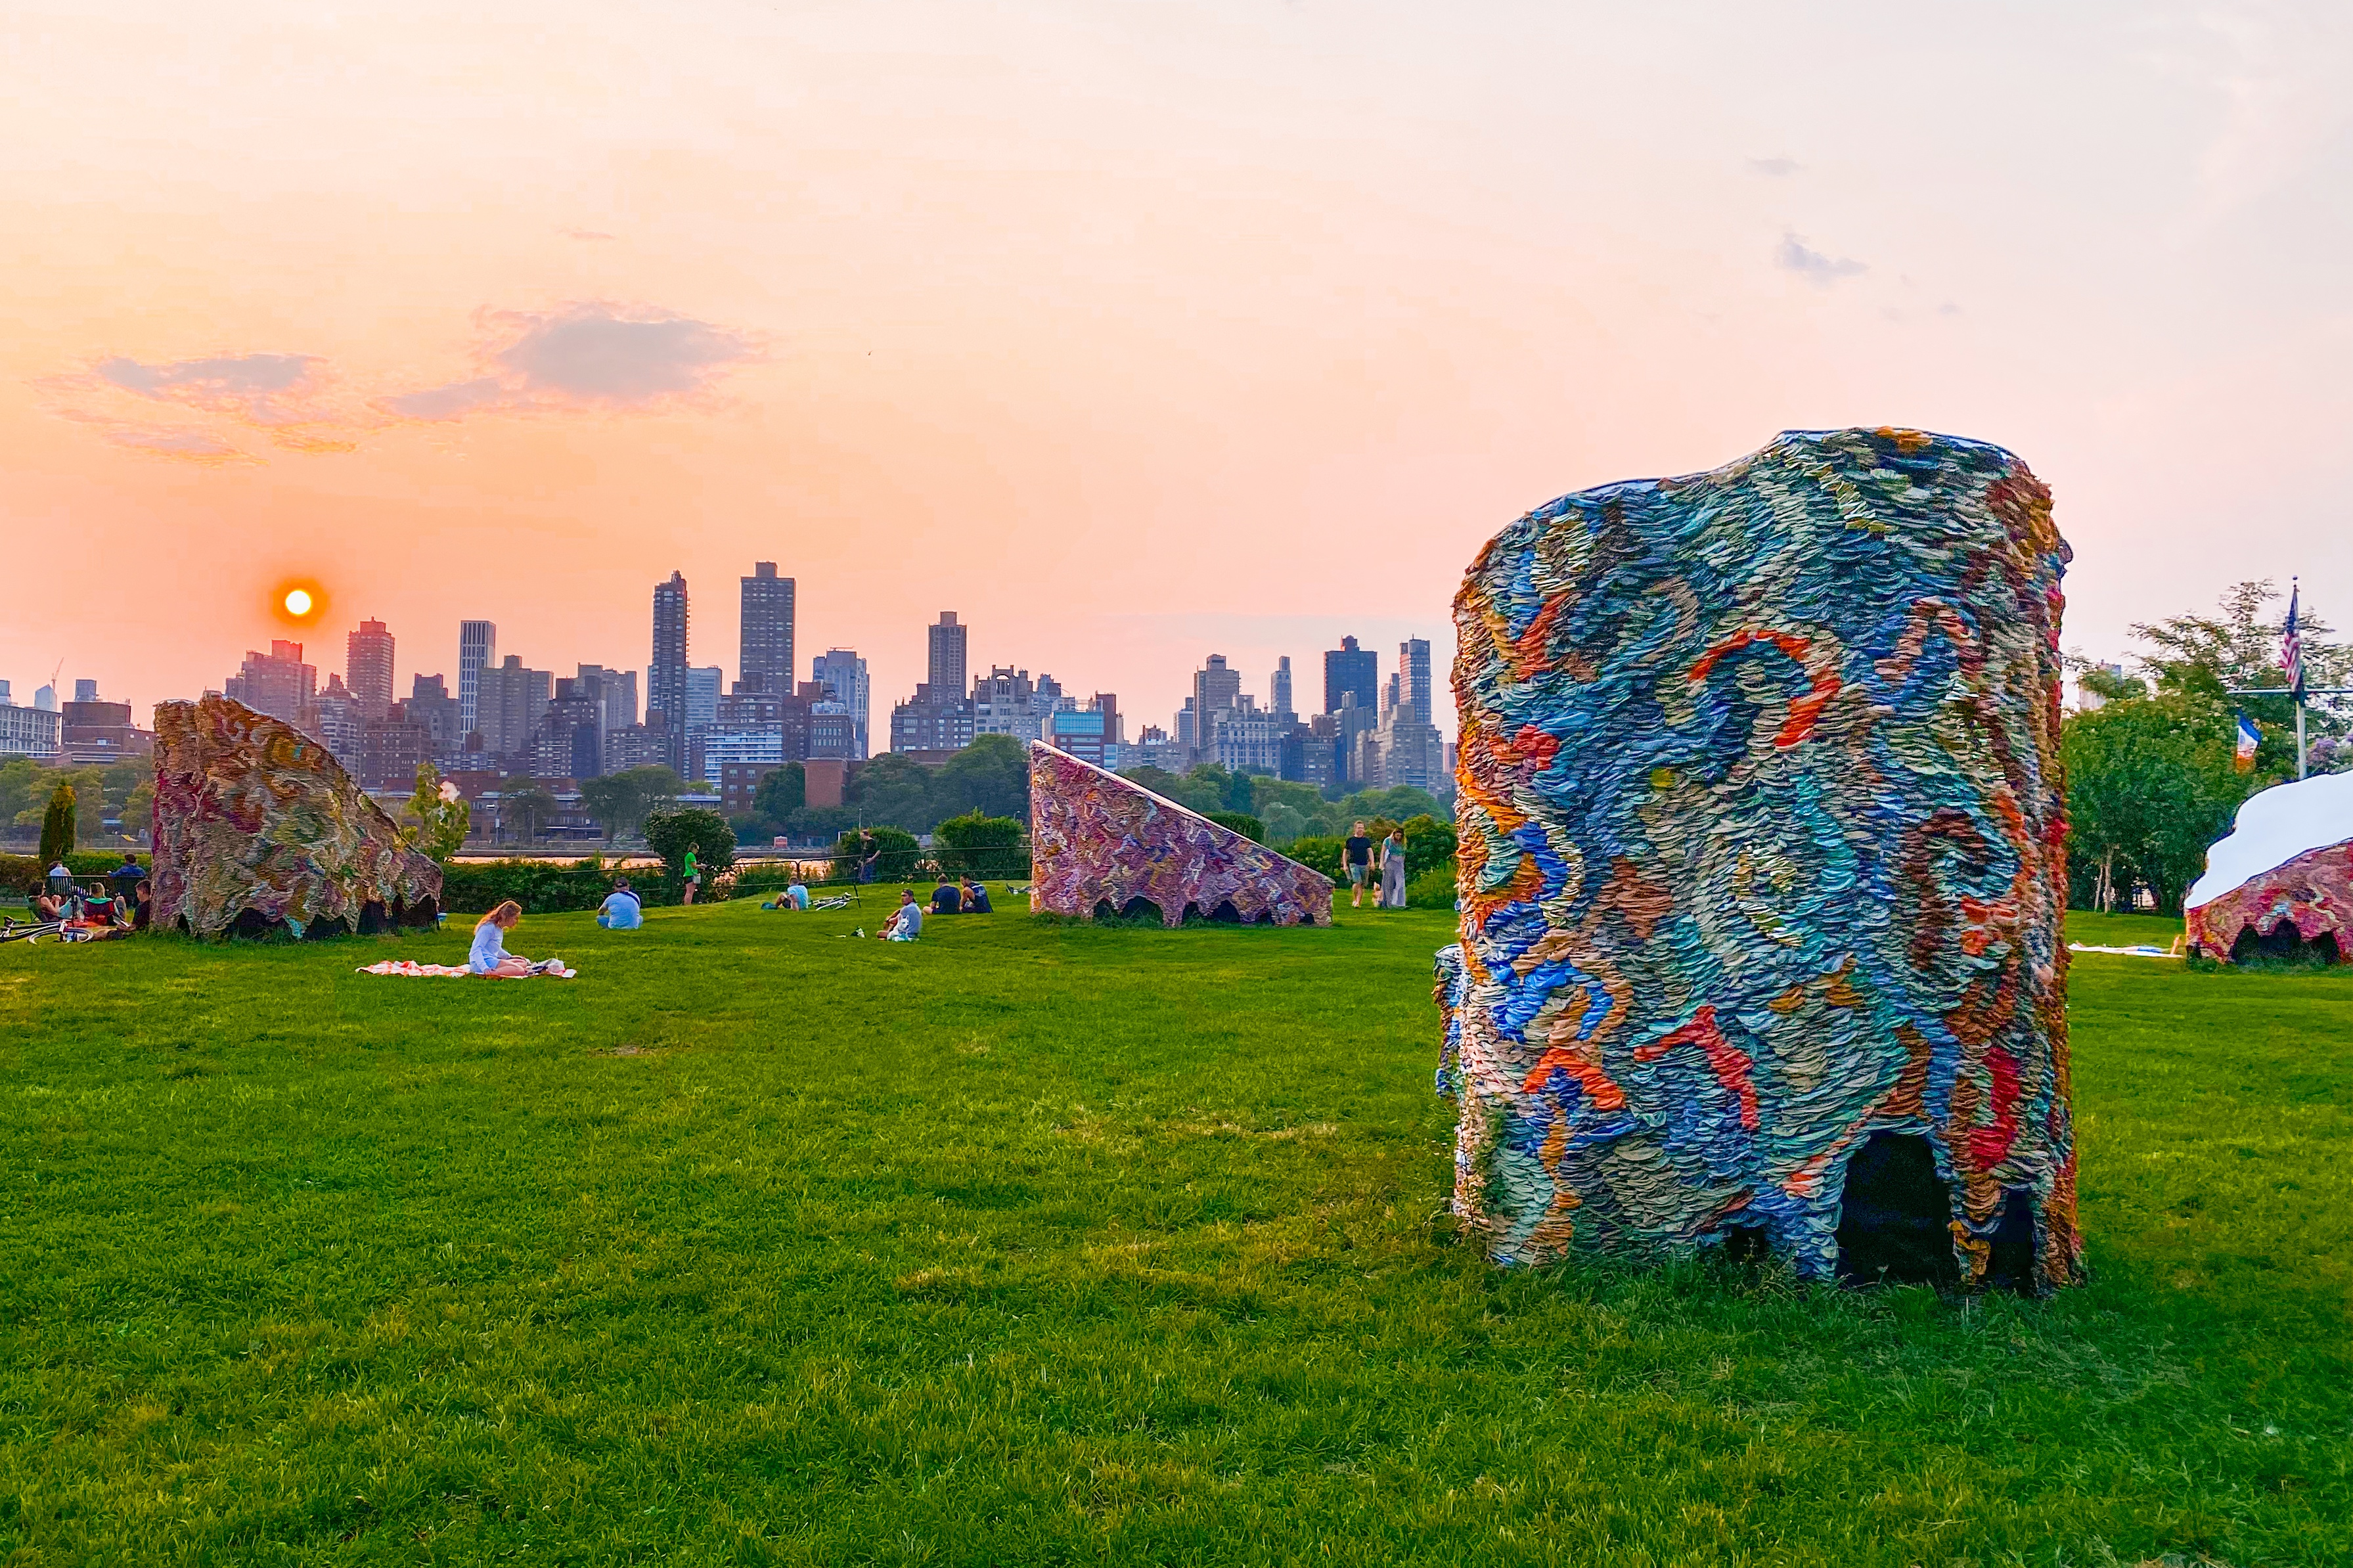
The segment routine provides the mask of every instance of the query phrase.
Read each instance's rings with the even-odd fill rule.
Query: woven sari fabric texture
[[[2310,851],[2253,878],[2204,904],[2187,910],[2186,936],[2192,949],[2227,963],[2242,933],[2251,929],[2258,938],[2272,936],[2284,922],[2303,942],[2312,943],[2327,935],[2337,951],[2339,963],[2353,957],[2353,842],[2343,842]]]
[[[1329,925],[1333,884],[1321,874],[1132,782],[1039,742],[1029,744],[1033,911],[1083,918],[1136,913],[1148,903],[1167,927],[1178,926],[1187,915],[1242,923]]]
[[[396,826],[320,743],[294,727],[225,697],[208,695],[197,701],[157,704],[153,845],[153,921],[207,937],[267,934],[281,928],[298,936],[435,922],[442,887],[441,868],[402,842]]]
[[[1706,474],[1608,486],[1563,497],[1514,521],[1480,553],[1456,599],[1461,967],[1446,1027],[1460,1037],[1456,1209],[1498,1262],[1544,1262],[1575,1247],[1666,1255],[1747,1231],[1813,1278],[1835,1273],[1848,1162],[1873,1133],[1916,1134],[1932,1147],[1960,1279],[1983,1283],[1995,1231],[2021,1199],[2031,1211],[2034,1285],[2049,1289],[2079,1277],[2063,946],[2064,808],[2058,745],[2060,581],[2070,553],[2052,524],[2049,491],[2017,458],[1993,446],[1905,429],[1785,433],[1759,452]]]

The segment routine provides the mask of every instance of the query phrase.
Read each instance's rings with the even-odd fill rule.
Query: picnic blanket
[[[2179,952],[2148,945],[2128,946],[2100,946],[2079,943],[2069,943],[2068,950],[2072,952],[2095,952],[2122,955],[2168,958],[2179,958],[2182,956]]]
[[[465,967],[417,963],[406,960],[385,960],[371,965],[358,967],[356,973],[383,976],[406,977],[473,977],[470,970]],[[577,970],[565,969],[534,970],[533,974],[518,978],[542,977],[569,979],[577,977]]]

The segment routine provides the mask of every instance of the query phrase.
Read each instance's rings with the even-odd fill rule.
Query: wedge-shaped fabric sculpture
[[[1333,883],[1321,874],[1146,789],[1039,742],[1029,747],[1033,910],[1082,918],[1156,912],[1166,926],[1178,926],[1188,915],[1238,923],[1329,924]]]
[[[2190,889],[2186,900],[2186,934],[2192,949],[2218,960],[2306,946],[2332,963],[2353,959],[2353,773],[2325,775],[2274,786],[2253,795],[2238,808],[2232,833],[2209,848],[2207,870]]]
[[[2048,491],[2014,456],[1979,442],[1884,429],[1784,434],[1760,452],[1713,472],[1573,493],[1522,517],[1485,547],[1457,597],[1462,978],[1451,986],[1461,1062],[1456,1208],[1498,1261],[1537,1263],[1581,1245],[1658,1256],[1718,1241],[1784,1254],[1802,1274],[2057,1287],[2079,1274],[2062,942],[2064,816],[2058,752],[2060,578],[2070,553],[2052,526]]]
[[[395,824],[358,786],[321,744],[293,727],[222,696],[157,704],[153,825],[153,921],[206,937],[287,932],[302,937],[437,923],[442,884],[440,867],[402,843]]]

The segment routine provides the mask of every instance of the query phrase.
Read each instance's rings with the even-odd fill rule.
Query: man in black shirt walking
[[[1365,886],[1370,872],[1372,842],[1366,835],[1366,823],[1358,820],[1353,826],[1351,836],[1345,841],[1345,867],[1352,891],[1352,908],[1360,907]]]

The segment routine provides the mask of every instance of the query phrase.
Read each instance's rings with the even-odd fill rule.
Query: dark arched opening
[[[1209,913],[1208,918],[1213,923],[1243,924],[1241,914],[1231,900],[1228,899],[1219,902]]]
[[[1165,913],[1154,900],[1141,897],[1132,897],[1119,912],[1124,918],[1131,921],[1148,920],[1165,924]]]
[[[1950,1226],[1953,1212],[1947,1185],[1937,1173],[1929,1142],[1921,1135],[1882,1131],[1873,1133],[1848,1161],[1837,1238],[1840,1279],[1850,1285],[1904,1284],[1957,1285],[1960,1274]]]
[[[2232,947],[2230,956],[2232,963],[2283,967],[2327,966],[2344,962],[2336,932],[2323,931],[2307,942],[2291,921],[2282,919],[2268,934],[2259,934],[2252,925],[2242,927]]]

